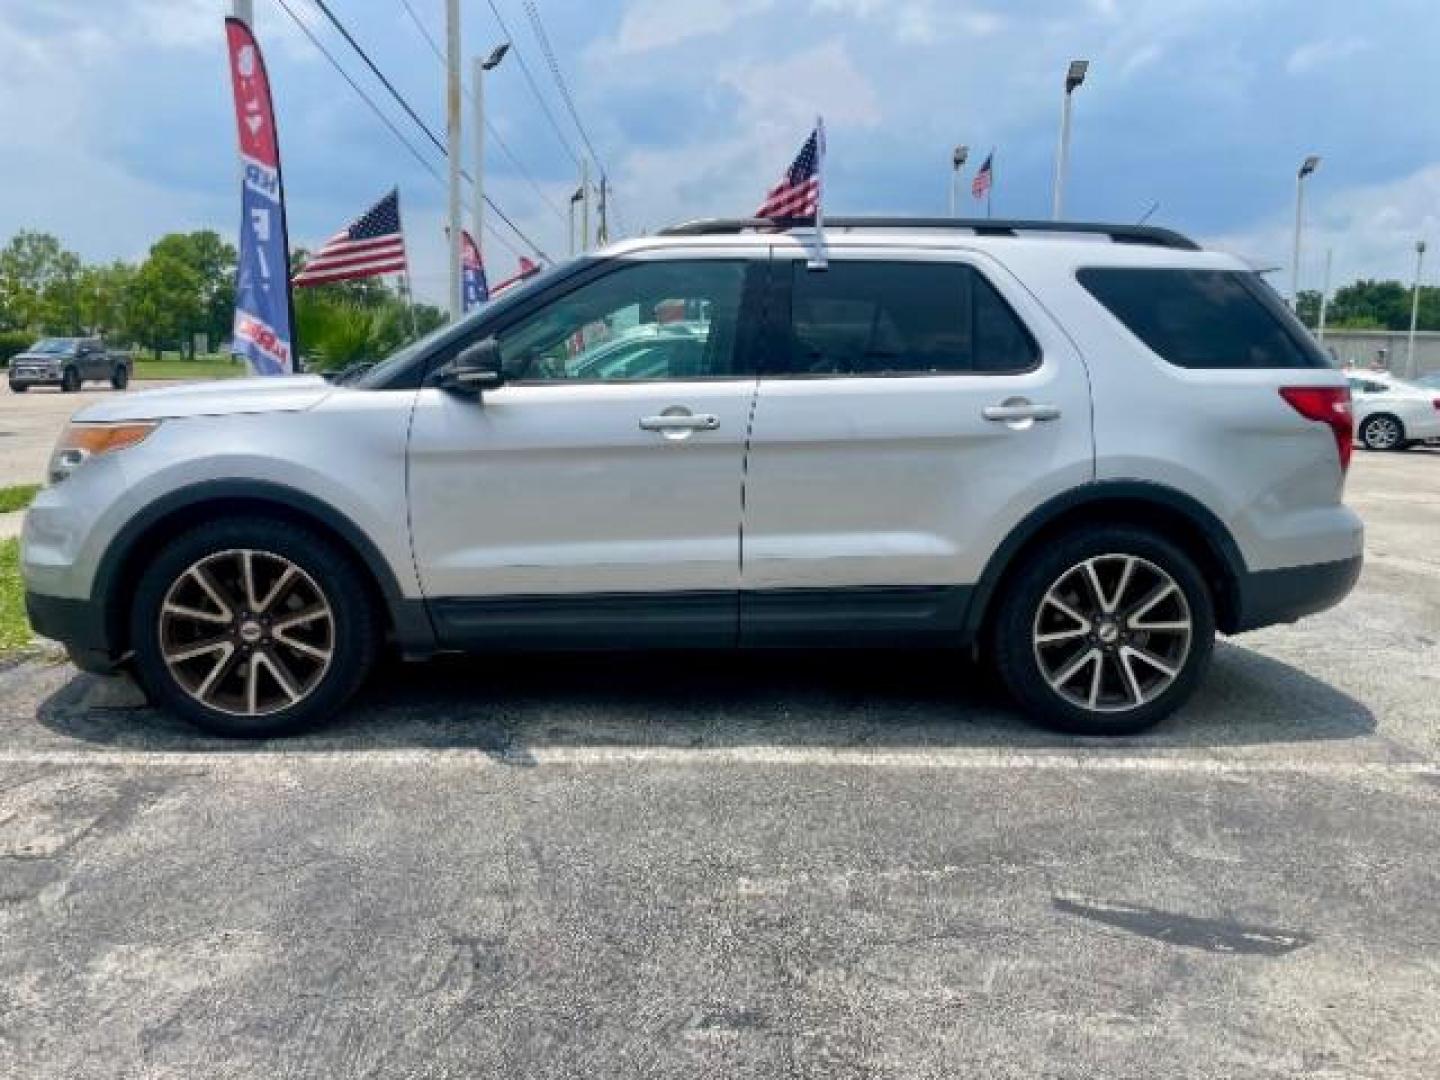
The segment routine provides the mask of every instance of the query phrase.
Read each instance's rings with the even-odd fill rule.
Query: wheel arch
[[[105,620],[107,635],[117,655],[129,652],[127,612],[137,586],[146,553],[199,522],[225,517],[263,517],[290,522],[311,529],[352,557],[385,624],[407,655],[425,655],[434,650],[434,633],[423,601],[405,598],[392,568],[365,532],[343,513],[316,497],[279,483],[245,480],[220,480],[184,487],[156,501],[126,524],[108,548],[97,569],[92,595],[105,597]]]
[[[1121,480],[1096,482],[1058,496],[1033,511],[1015,527],[992,556],[975,587],[967,614],[965,640],[980,642],[991,628],[1005,584],[1031,553],[1056,536],[1087,524],[1128,524],[1149,528],[1179,546],[1192,558],[1212,590],[1217,624],[1223,633],[1233,632],[1240,620],[1240,585],[1248,570],[1237,544],[1218,516],[1194,498],[1167,486],[1147,481]]]

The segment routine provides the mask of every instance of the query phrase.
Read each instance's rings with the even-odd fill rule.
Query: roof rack
[[[828,229],[930,229],[967,231],[979,236],[1014,237],[1026,233],[1078,234],[1108,236],[1113,242],[1156,246],[1184,250],[1202,250],[1193,240],[1173,230],[1152,226],[1011,219],[965,219],[942,217],[826,217],[825,224]],[[660,231],[661,236],[698,236],[736,234],[747,230],[776,231],[813,227],[813,219],[786,219],[740,218],[736,219],[701,219],[669,227]]]

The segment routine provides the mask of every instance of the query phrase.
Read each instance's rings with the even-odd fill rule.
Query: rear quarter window
[[[1167,362],[1188,369],[1282,369],[1331,367],[1329,360],[1269,286],[1254,273],[1205,269],[1096,267],[1081,269],[1076,276],[1083,287],[1141,341]]]

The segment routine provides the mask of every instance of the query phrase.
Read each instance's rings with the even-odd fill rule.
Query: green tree
[[[78,257],[64,249],[55,236],[37,231],[22,230],[13,237],[0,253],[0,324],[10,328],[40,330],[45,327],[49,315],[63,320],[69,315],[64,309],[73,298],[74,280],[80,270]]]
[[[193,267],[171,254],[153,252],[136,273],[127,290],[123,316],[124,335],[130,340],[151,348],[158,358],[163,349],[170,346],[187,347],[189,334],[202,323],[205,312],[202,279]]]
[[[103,335],[114,345],[128,344],[127,332],[124,317],[128,293],[134,282],[137,271],[133,266],[118,260],[107,266],[96,265],[86,266],[81,271],[79,287],[79,302],[80,320],[87,332]]]
[[[1314,330],[1318,325],[1321,296],[1319,290],[1301,290],[1297,296],[1296,314],[1305,326]],[[1327,310],[1327,322],[1330,316]]]
[[[187,351],[193,352],[193,333],[205,332],[212,343],[216,343],[229,332],[233,320],[235,272],[237,255],[234,246],[227,243],[213,229],[187,233],[170,233],[158,240],[151,248],[150,259],[163,258],[179,262],[191,270],[198,284],[195,299],[200,312],[179,328]]]

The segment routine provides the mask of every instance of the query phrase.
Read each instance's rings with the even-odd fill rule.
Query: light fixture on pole
[[[1063,214],[1064,188],[1067,177],[1071,126],[1072,96],[1075,89],[1082,85],[1088,72],[1089,60],[1078,59],[1070,62],[1065,78],[1059,143],[1057,151],[1052,206],[1052,219],[1059,221]]]
[[[1418,240],[1415,245],[1416,257],[1416,265],[1412,296],[1412,308],[1408,339],[1407,362],[1407,376],[1414,378],[1419,374],[1415,347],[1420,289],[1423,270],[1423,259],[1426,249],[1425,240]]]
[[[474,57],[472,63],[472,82],[474,165],[472,224],[472,237],[477,247],[483,250],[482,232],[485,206],[484,185],[485,116],[484,109],[484,75],[498,66],[510,49],[510,42],[506,41],[495,47],[487,58]]]
[[[968,145],[961,144],[956,146],[952,154],[952,174],[951,178],[949,208],[951,217],[957,216],[958,210],[958,190],[961,171],[968,158]]]
[[[1315,172],[1322,159],[1317,155],[1309,155],[1303,161],[1297,173],[1296,200],[1291,273],[1291,305],[1293,310],[1298,310],[1299,269],[1301,254],[1301,241],[1305,182],[1306,178]]]

